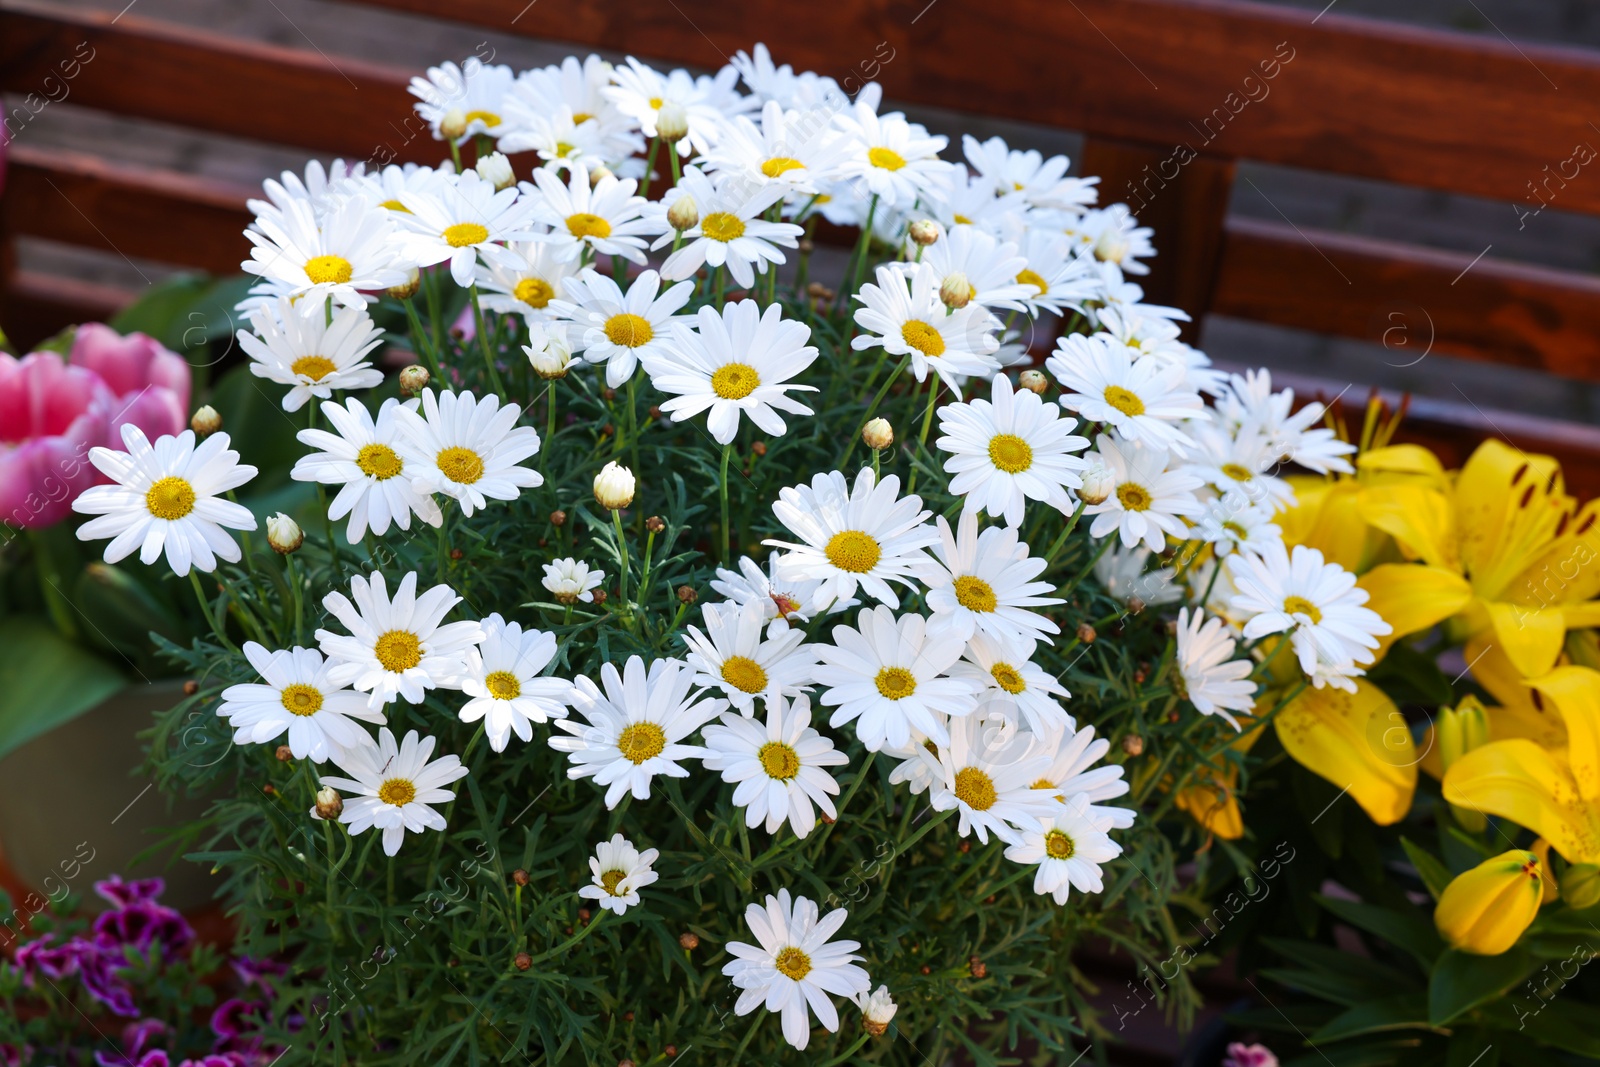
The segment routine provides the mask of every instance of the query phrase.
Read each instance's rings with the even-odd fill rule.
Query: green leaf
[[[1263,968],[1259,974],[1278,984],[1345,1006],[1353,1006],[1373,995],[1371,988],[1358,977],[1334,972],[1284,968]]]
[[[1421,992],[1421,984],[1413,974],[1408,974],[1381,962],[1329,946],[1295,939],[1266,937],[1261,939],[1286,960],[1301,967],[1315,969],[1364,986],[1368,997],[1391,995],[1410,989]]]
[[[1587,1005],[1575,1005],[1561,998],[1546,1002],[1535,996],[1506,999],[1493,1005],[1488,1014],[1501,1022],[1504,1029],[1515,1029],[1549,1045],[1589,1058],[1600,1059],[1600,1033],[1596,1032],[1594,1024],[1594,1007]]]
[[[1437,901],[1453,876],[1443,862],[1421,847],[1402,836],[1401,843],[1431,896]]]
[[[1440,956],[1434,968],[1429,989],[1429,1019],[1434,1026],[1445,1026],[1473,1008],[1503,995],[1533,971],[1537,961],[1523,949],[1515,948],[1498,956],[1480,956],[1449,949]]]
[[[1358,902],[1342,900],[1319,895],[1317,899],[1322,906],[1342,920],[1410,953],[1424,968],[1431,968],[1444,947],[1430,919],[1418,913],[1401,911]]]
[[[1456,701],[1450,682],[1437,665],[1433,657],[1425,655],[1403,643],[1396,643],[1380,662],[1368,672],[1367,679],[1380,688],[1398,705],[1414,704],[1429,708],[1451,705]]]
[[[1420,992],[1358,1004],[1340,1015],[1311,1035],[1311,1042],[1318,1043],[1336,1041],[1370,1033],[1403,1029],[1432,1029],[1428,1021],[1428,1007],[1426,994]]]
[[[17,615],[0,621],[0,647],[7,651],[0,659],[0,759],[29,741],[81,715],[125,686],[123,676],[106,662],[61,637],[44,620]]]

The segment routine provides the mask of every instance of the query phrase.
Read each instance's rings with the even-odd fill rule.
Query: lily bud
[[[858,995],[858,1004],[863,1014],[863,1027],[874,1036],[882,1036],[898,1010],[885,985],[881,985],[869,995],[864,994]]]
[[[190,427],[198,437],[205,437],[221,429],[222,421],[220,414],[210,405],[204,405],[196,410],[191,420]]]
[[[1095,462],[1084,473],[1082,486],[1078,491],[1078,496],[1085,504],[1094,505],[1101,503],[1114,491],[1116,483],[1113,473],[1102,464]]]
[[[496,151],[477,160],[475,168],[480,178],[490,183],[498,190],[504,190],[515,184],[516,180],[510,161],[502,152]]]
[[[667,212],[667,220],[674,230],[681,232],[689,230],[698,224],[699,220],[697,204],[692,196],[685,192],[674,200]]]
[[[416,295],[421,286],[420,271],[415,267],[410,267],[408,271],[408,280],[402,284],[385,289],[386,295],[398,300],[407,300]]]
[[[1589,864],[1573,864],[1565,870],[1559,880],[1560,896],[1572,907],[1578,909],[1587,909],[1600,901],[1600,866]]]
[[[1511,948],[1537,915],[1543,892],[1543,872],[1538,859],[1531,851],[1509,850],[1457,876],[1442,893],[1434,913],[1435,924],[1442,937],[1455,949],[1481,955],[1499,955]]]
[[[910,223],[909,232],[910,239],[920,246],[926,247],[936,243],[939,237],[939,226],[930,219],[920,219]]]
[[[636,488],[636,480],[634,474],[629,469],[612,461],[607,463],[594,479],[593,490],[596,501],[602,506],[613,511],[626,507],[633,502]]]
[[[304,539],[303,531],[292,518],[281,512],[270,516],[266,519],[267,537],[270,546],[279,554],[286,555],[300,548]]]
[[[945,277],[939,291],[940,300],[948,307],[954,310],[958,310],[967,306],[974,294],[974,289],[965,273],[958,271]]]
[[[657,131],[662,140],[673,145],[687,135],[689,126],[687,111],[682,105],[676,102],[666,102],[659,108],[656,120]]]
[[[1019,376],[1019,383],[1021,387],[1031,392],[1041,395],[1047,390],[1049,383],[1047,375],[1037,369],[1029,369],[1022,372]]]
[[[891,447],[894,442],[894,434],[891,426],[887,420],[881,417],[876,417],[868,422],[863,428],[862,437],[864,444],[876,450],[881,450]]]
[[[1440,710],[1434,728],[1434,736],[1438,744],[1442,771],[1446,771],[1463,756],[1488,742],[1489,736],[1487,711],[1477,699],[1469,694],[1453,708],[1447,707]],[[1451,804],[1452,813],[1463,828],[1475,832],[1480,832],[1487,826],[1484,812]]]
[[[440,120],[440,133],[444,138],[452,140],[458,139],[465,134],[469,121],[465,111],[460,108],[451,108]]]
[[[401,371],[399,377],[399,385],[402,396],[408,398],[417,396],[427,387],[431,379],[430,373],[424,366],[414,364],[408,366]]]
[[[337,819],[343,811],[342,799],[339,793],[331,787],[323,787],[316,793],[315,804],[315,811],[318,817],[327,820]]]

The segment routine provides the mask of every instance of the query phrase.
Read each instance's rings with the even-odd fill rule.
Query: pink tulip
[[[186,427],[191,385],[190,367],[185,360],[145,334],[135,333],[123,336],[101,323],[86,323],[77,328],[69,362],[91,370],[103,380],[117,399],[110,430],[110,447],[118,447],[121,426],[129,422],[139,427],[152,440],[161,435],[176,435]]]
[[[55,352],[38,352],[20,360],[0,352],[0,522],[27,528],[47,527],[69,515],[72,499],[99,479],[87,456],[90,448],[107,443],[116,399],[109,387],[90,369],[65,364]]]

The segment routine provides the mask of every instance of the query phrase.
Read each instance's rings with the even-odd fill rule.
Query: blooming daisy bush
[[[1209,889],[1253,864],[1254,842],[1207,847],[1250,773],[1246,742],[1299,694],[1355,692],[1389,629],[1347,569],[1306,545],[1287,546],[1272,516],[1296,497],[1283,467],[1349,474],[1351,447],[1263,375],[1227,376],[1178,336],[1184,313],[1140,300],[1150,233],[1057,158],[966,138],[962,153],[863,90],[777,65],[761,46],[712,77],[590,59],[520,73],[475,62],[437,67],[413,85],[445,158],[437,167],[335,165],[268,183],[251,228],[243,354],[299,427],[298,508],[246,543],[255,519],[231,500],[252,474],[249,439],[139,434],[90,454],[107,481],[77,498],[82,537],[190,577],[212,622],[210,638],[170,649],[200,684],[156,729],[153,758],[168,785],[218,798],[182,840],[214,873],[246,947],[289,962],[270,1023],[293,1062],[657,1061],[843,1063],[997,1062],[1110,1033],[1070,962],[1091,939],[1145,967],[1168,958]],[[1182,973],[1167,994],[1186,1017],[1198,999]],[[859,231],[853,247],[818,247],[841,224]],[[380,352],[413,364],[380,380]]]

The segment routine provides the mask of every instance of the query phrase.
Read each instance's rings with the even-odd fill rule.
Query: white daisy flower
[[[980,686],[980,713],[1001,715],[1012,723],[1025,725],[1032,733],[1041,734],[1075,728],[1075,720],[1059,704],[1070,695],[1058,680],[1030,661],[1035,645],[1032,639],[1020,634],[1010,641],[995,640],[981,633],[975,633],[967,644],[962,660],[951,669],[951,676],[968,678]]]
[[[770,702],[776,697],[797,695],[812,683],[812,673],[816,660],[815,646],[805,644],[805,632],[797,628],[774,628],[765,636],[762,629],[763,606],[753,602],[743,605],[707,604],[702,609],[706,632],[690,624],[684,639],[689,649],[686,660],[696,671],[695,684],[722,691],[732,707],[747,717],[754,715],[754,700],[759,697]]]
[[[591,570],[587,563],[568,557],[543,565],[542,585],[561,603],[568,604],[578,602],[593,603],[593,590],[601,585],[604,579],[604,573],[597,569]]]
[[[372,207],[361,197],[345,197],[319,217],[306,201],[289,202],[280,218],[262,217],[244,234],[252,243],[251,258],[241,262],[242,270],[283,286],[283,295],[310,296],[316,305],[328,297],[345,306],[364,307],[363,291],[381,290],[406,283],[409,269],[415,266],[396,238],[388,212]]]
[[[854,321],[865,331],[850,342],[855,351],[881,345],[890,356],[910,356],[912,371],[918,382],[925,381],[930,368],[954,391],[959,391],[959,376],[990,376],[999,368],[993,356],[999,345],[992,331],[992,316],[985,308],[971,304],[953,312],[940,301],[937,278],[932,267],[920,263],[908,274],[893,265],[880,265],[876,272],[877,284],[865,283],[855,298],[865,305],[854,313]]]
[[[863,993],[858,994],[853,998],[863,1014],[863,1026],[871,1035],[880,1036],[885,1032],[897,1012],[897,1006],[894,1002],[885,985],[880,984],[870,995]]]
[[[1366,606],[1368,592],[1356,586],[1356,577],[1338,564],[1327,563],[1319,550],[1301,545],[1294,546],[1292,556],[1281,543],[1268,545],[1259,556],[1239,552],[1227,558],[1228,571],[1239,592],[1230,603],[1231,611],[1246,620],[1242,635],[1248,640],[1287,631],[1302,670],[1316,679],[1318,665],[1370,664],[1379,645],[1378,637],[1391,632],[1391,626]]]
[[[1176,570],[1166,567],[1148,570],[1148,564],[1155,554],[1141,544],[1128,550],[1115,543],[1095,563],[1094,572],[1097,580],[1110,596],[1129,604],[1137,600],[1141,608],[1163,606],[1184,599],[1184,589],[1176,580]]]
[[[1079,217],[1072,229],[1076,240],[1098,260],[1116,264],[1126,273],[1141,275],[1149,273],[1149,268],[1140,260],[1155,256],[1155,249],[1151,242],[1153,231],[1150,227],[1140,227],[1126,205],[1118,203],[1104,208],[1090,208]]]
[[[243,652],[264,683],[235,684],[225,689],[216,715],[229,721],[235,743],[271,743],[287,733],[287,743],[294,757],[320,763],[344,749],[372,745],[371,735],[352,719],[382,724],[386,719],[381,711],[369,709],[366,696],[330,682],[330,666],[317,650],[298,647],[288,650],[270,651],[254,640],[244,643]]]
[[[935,811],[958,810],[958,832],[963,838],[974,832],[986,844],[990,833],[1011,845],[1020,842],[1023,831],[1039,829],[1060,805],[1053,795],[1031,788],[1031,784],[1049,765],[1043,756],[1029,751],[1034,737],[1008,726],[998,726],[977,716],[951,722],[949,744],[935,755],[925,753],[922,758],[939,763],[939,772],[932,781],[929,802]]]
[[[521,259],[502,242],[532,239],[531,215],[534,204],[515,188],[499,189],[470,169],[451,180],[442,180],[426,193],[403,191],[398,198],[408,211],[397,216],[404,228],[402,239],[408,255],[421,268],[448,261],[452,279],[464,289],[473,284],[478,257],[514,269]]]
[[[71,502],[73,511],[96,516],[77,528],[78,540],[111,539],[102,556],[106,563],[116,563],[138,549],[142,564],[153,564],[163,553],[176,576],[186,576],[192,566],[203,572],[215,571],[218,561],[239,562],[242,551],[225,529],[256,530],[256,520],[248,509],[221,496],[253,479],[258,469],[238,462],[239,454],[231,449],[228,433],[218,431],[196,445],[193,430],[157,438],[153,445],[138,426],[125,422],[120,431],[126,452],[96,446],[89,451],[90,462],[114,484],[90,486]]]
[[[1027,499],[1040,500],[1067,514],[1075,507],[1066,490],[1079,488],[1087,462],[1078,453],[1090,446],[1087,438],[1072,434],[1077,420],[1059,415],[1057,408],[1029,390],[1015,392],[1007,375],[997,374],[992,383],[992,401],[980,398],[944,405],[937,410],[941,435],[934,443],[938,449],[952,454],[942,464],[951,477],[950,491],[964,497],[963,512],[985,511],[1013,528],[1021,524]]]
[[[640,853],[630,841],[617,832],[610,840],[601,842],[589,862],[594,882],[579,888],[579,898],[595,900],[604,908],[620,916],[630,907],[640,903],[639,890],[657,881],[659,876],[651,867],[660,854],[654,848]]]
[[[1014,240],[1028,228],[1028,206],[1022,192],[997,193],[994,184],[979,176],[969,176],[965,168],[956,167],[946,172],[936,196],[918,204],[915,211],[925,211],[947,231],[963,225],[971,226],[1002,240]]]
[[[1015,280],[1029,292],[1022,302],[1035,318],[1045,313],[1063,316],[1070,311],[1084,311],[1088,302],[1100,299],[1103,292],[1093,261],[1073,255],[1070,243],[1060,233],[1040,228],[1029,229],[1021,242],[1020,249],[1027,263]]]
[[[779,558],[774,572],[784,581],[821,580],[813,604],[824,611],[855,596],[859,589],[881,602],[898,607],[900,599],[889,583],[897,582],[908,587],[928,573],[933,563],[922,550],[939,539],[919,496],[899,497],[900,479],[892,474],[878,482],[870,469],[862,469],[851,487],[842,473],[836,471],[815,475],[810,484],[782,488],[772,510],[780,522],[802,541],[798,543],[767,539],[765,545],[789,550]]]
[[[786,109],[806,109],[843,100],[845,94],[833,78],[808,71],[795,72],[789,64],[775,65],[764,43],[757,42],[750,53],[738,51],[729,62],[738,72],[745,85],[758,100],[778,103]]]
[[[769,304],[763,311],[753,299],[727,303],[720,313],[710,305],[702,306],[693,320],[675,324],[671,343],[648,351],[641,358],[655,388],[671,396],[660,409],[680,423],[706,410],[709,434],[720,444],[729,444],[737,436],[741,412],[766,434],[781,437],[788,429],[780,411],[798,415],[813,415],[813,410],[788,395],[789,391],[817,391],[815,387],[793,383],[790,379],[806,370],[816,359],[819,351],[808,343],[811,331],[803,322],[783,318],[780,304]]]
[[[1005,858],[1024,865],[1038,865],[1033,884],[1034,893],[1052,896],[1057,905],[1065,905],[1073,888],[1082,893],[1098,893],[1103,891],[1102,865],[1121,855],[1122,847],[1104,832],[1107,827],[1089,813],[1091,806],[1086,797],[1080,794],[1059,805],[1053,816],[1038,829],[1024,832],[1022,840],[1006,849]]]
[[[684,243],[668,256],[661,268],[662,276],[670,281],[692,278],[703,264],[713,268],[726,267],[736,284],[747,289],[753,286],[756,273],[765,274],[769,266],[786,262],[780,248],[795,248],[804,228],[791,223],[768,221],[760,216],[773,204],[784,198],[785,188],[777,183],[751,188],[737,179],[710,180],[695,166],[686,167],[680,181],[650,216],[660,215],[664,221],[666,210],[681,196],[690,196],[699,213],[697,224],[678,234],[669,229],[652,244],[654,250],[681,239]]]
[[[906,262],[894,264],[906,273],[915,273],[918,264],[926,264],[934,270],[936,291],[942,293],[946,286],[965,286],[964,295],[969,303],[992,309],[1027,310],[1023,301],[1033,291],[1017,281],[1018,275],[1027,265],[1014,243],[1000,241],[990,234],[969,225],[958,225],[941,233],[933,244],[922,249],[916,263]],[[917,247],[913,242],[908,249],[908,256],[914,256]]]
[[[780,580],[777,573],[781,554],[776,552],[768,555],[768,567],[765,571],[749,557],[740,557],[737,572],[719,567],[710,585],[713,590],[731,602],[742,605],[755,602],[761,606],[763,622],[782,620],[788,624],[809,622],[812,613],[829,610],[836,612],[855,606],[858,602],[853,598],[827,605],[817,603],[817,595],[825,583],[822,579],[791,581]]]
[[[689,317],[678,314],[693,296],[694,282],[685,280],[660,293],[660,276],[653,270],[644,271],[630,283],[626,296],[614,280],[590,268],[565,283],[567,298],[550,303],[553,316],[573,322],[569,335],[574,353],[581,350],[587,362],[606,365],[606,384],[615,390],[633,377],[640,358],[667,355],[671,349],[671,325]]]
[[[928,791],[941,772],[937,760],[939,746],[918,731],[912,729],[909,743],[904,746],[885,745],[879,752],[898,761],[889,778],[890,785],[906,784],[912,796],[919,796]],[[925,759],[926,755],[932,755],[934,760]]]
[[[836,124],[848,139],[846,150],[839,167],[839,173],[844,179],[860,181],[871,195],[878,196],[882,208],[908,209],[922,197],[935,197],[952,165],[937,156],[948,143],[948,138],[930,134],[922,125],[910,122],[899,112],[877,115],[870,103],[859,101],[836,117]]]
[[[419,99],[414,107],[420,117],[428,123],[436,140],[447,140],[440,128],[445,117],[455,112],[464,124],[463,132],[455,138],[456,144],[463,144],[479,134],[497,138],[502,131],[504,100],[514,81],[512,69],[505,65],[486,65],[476,56],[469,56],[459,65],[449,61],[429,68],[425,77],[413,77],[408,91]]]
[[[855,628],[842,625],[833,628],[834,644],[815,646],[821,662],[812,670],[816,684],[824,688],[819,703],[836,708],[829,721],[836,728],[855,721],[857,735],[868,750],[877,751],[885,747],[906,748],[915,729],[938,744],[949,743],[945,718],[969,716],[977,707],[978,685],[968,677],[946,677],[962,654],[965,641],[953,635],[930,636],[924,616],[908,613],[897,620],[889,608],[881,605],[861,611]]]
[[[821,185],[838,177],[840,163],[848,144],[832,126],[830,113],[822,109],[786,111],[784,105],[769,99],[762,108],[759,127],[746,116],[735,116],[725,124],[721,141],[703,161],[708,172],[737,175],[740,182],[755,186],[772,183],[783,187],[785,194],[796,193],[808,196],[821,192]]]
[[[707,726],[702,734],[709,753],[703,761],[707,769],[720,772],[724,781],[736,785],[732,803],[744,808],[747,827],[763,826],[772,835],[787,821],[797,837],[806,838],[816,824],[815,806],[831,820],[837,815],[831,796],[839,794],[839,783],[823,768],[848,764],[848,757],[834,747],[833,742],[812,728],[808,697],[798,694],[787,707],[782,695],[767,700],[766,723],[725,712],[717,724]]]
[[[325,169],[320,160],[312,159],[305,164],[304,177],[291,170],[282,171],[279,179],[267,178],[261,183],[269,200],[247,199],[247,206],[255,217],[267,216],[281,220],[290,201],[300,201],[310,206],[314,213],[321,214],[339,196],[364,187],[374,177],[365,173],[365,164],[361,162],[348,162],[342,159],[334,159]]]
[[[537,430],[531,427],[514,427],[522,409],[514,403],[503,404],[496,393],[476,398],[471,392],[422,391],[422,413],[404,405],[395,412],[403,433],[398,445],[418,493],[441,492],[456,499],[466,517],[486,506],[489,499],[515,501],[523,489],[543,485],[543,475],[519,464],[538,452],[541,444]]]
[[[1266,545],[1283,541],[1281,529],[1270,521],[1271,517],[1268,511],[1254,505],[1240,492],[1234,491],[1208,501],[1192,533],[1193,537],[1211,545],[1218,556],[1225,556],[1237,551],[1260,553]]]
[[[539,114],[554,114],[563,107],[570,111],[580,125],[591,120],[603,122],[613,121],[622,116],[605,96],[605,90],[611,83],[614,66],[597,54],[591,54],[581,60],[570,54],[558,65],[530,69],[519,74],[507,100],[508,117],[513,101]],[[642,141],[638,145],[639,151],[644,148]]]
[[[341,191],[350,191],[366,199],[372,207],[403,214],[409,211],[400,198],[401,194],[430,195],[442,182],[453,181],[455,174],[453,166],[447,161],[437,168],[411,163],[385,166],[381,171],[370,172],[341,184]]]
[[[1102,805],[1099,801],[1110,800],[1129,793],[1130,785],[1124,778],[1124,768],[1116,764],[1093,766],[1109,752],[1110,741],[1098,737],[1092,725],[1086,725],[1077,730],[1035,735],[1033,751],[1045,757],[1048,765],[1031,787],[1061,803],[1082,793],[1092,803],[1087,814],[1112,828],[1124,829],[1133,825],[1137,813],[1132,809]]]
[[[1165,550],[1167,535],[1183,540],[1190,536],[1182,517],[1199,515],[1204,509],[1193,492],[1201,486],[1201,479],[1185,467],[1169,468],[1172,459],[1166,450],[1146,448],[1131,442],[1120,442],[1111,434],[1102,434],[1089,461],[1102,463],[1114,476],[1116,488],[1102,503],[1087,506],[1084,513],[1095,517],[1089,532],[1097,539],[1118,531],[1123,545],[1129,549],[1142,542],[1157,554]]]
[[[1230,377],[1227,386],[1219,391],[1215,410],[1217,418],[1236,432],[1248,425],[1267,440],[1269,451],[1283,463],[1293,462],[1319,473],[1353,473],[1353,468],[1345,457],[1355,452],[1355,445],[1338,439],[1333,430],[1327,427],[1312,428],[1325,414],[1325,406],[1315,400],[1294,412],[1294,393],[1291,388],[1273,392],[1270,370],[1261,369]]]
[[[537,241],[510,242],[507,249],[517,258],[513,261],[498,257],[478,263],[475,274],[484,310],[504,314],[520,314],[529,325],[548,319],[552,313],[549,309],[550,302],[566,297],[565,284],[579,269],[575,262],[561,259],[551,243]]]
[[[1229,711],[1249,712],[1253,708],[1256,684],[1248,679],[1255,666],[1248,658],[1234,659],[1235,641],[1221,618],[1206,619],[1203,609],[1196,607],[1191,617],[1188,608],[1180,609],[1177,621],[1175,661],[1184,693],[1197,710],[1208,715],[1217,714],[1238,730],[1239,722]]]
[[[619,110],[637,123],[646,138],[658,137],[657,123],[663,109],[670,107],[683,116],[688,132],[677,142],[676,151],[685,158],[693,152],[704,156],[718,143],[727,116],[749,110],[758,103],[753,99],[740,97],[735,88],[739,73],[733,67],[724,67],[717,75],[696,77],[681,68],[662,74],[629,55],[625,65],[614,68],[614,84],[604,90],[605,95]]]
[[[369,579],[357,574],[351,580],[354,603],[340,591],[325,595],[323,605],[350,633],[342,634],[322,628],[315,632],[321,648],[333,664],[328,674],[330,682],[370,693],[369,708],[378,709],[401,695],[412,704],[420,704],[429,688],[459,688],[460,676],[466,665],[466,650],[483,639],[483,629],[477,621],[441,622],[446,614],[462,599],[442,583],[417,596],[417,572],[405,574],[390,600],[383,573],[373,573]]]
[[[508,96],[505,103],[508,129],[498,142],[499,149],[508,153],[533,151],[540,157],[543,167],[558,173],[579,166],[592,170],[604,166],[613,171],[646,147],[632,121],[609,106],[598,113],[575,111],[565,103],[548,110],[537,110],[525,100],[523,86],[520,82]]]
[[[1062,406],[1079,414],[1085,421],[1109,424],[1125,439],[1186,454],[1194,442],[1179,424],[1184,420],[1207,417],[1202,400],[1186,383],[1181,368],[1155,360],[1135,360],[1132,350],[1099,334],[1091,337],[1075,334],[1058,339],[1056,353],[1047,359],[1046,366],[1069,392],[1059,400]]]
[[[1038,594],[1052,592],[1053,583],[1034,581],[1046,568],[1047,560],[1030,556],[1026,544],[1020,542],[1015,528],[990,527],[979,532],[976,512],[963,511],[954,536],[945,517],[937,517],[940,543],[933,549],[941,567],[928,571],[926,601],[932,615],[927,626],[931,635],[950,633],[964,642],[980,631],[998,641],[1010,641],[1019,635],[1031,640],[1049,640],[1045,635],[1059,633],[1059,627],[1044,615],[1029,609],[1060,604],[1062,599]]]
[[[445,831],[446,820],[430,806],[455,800],[456,793],[443,787],[469,774],[454,753],[429,762],[437,740],[431,736],[420,739],[416,730],[408,731],[400,745],[386,726],[379,730],[378,745],[347,749],[335,755],[333,761],[351,777],[321,776],[320,784],[354,795],[346,799],[339,819],[353,836],[375,827],[382,831],[382,848],[387,856],[397,855],[407,830],[417,834],[426,829]]]
[[[251,361],[250,370],[257,376],[290,387],[281,402],[285,411],[296,411],[313,397],[326,400],[335,389],[365,389],[382,383],[384,374],[364,358],[383,340],[384,330],[374,325],[364,307],[341,307],[332,313],[331,322],[321,302],[301,301],[298,307],[290,298],[280,298],[275,308],[259,308],[250,315],[251,330],[238,329],[236,336]]]
[[[1077,211],[1093,204],[1097,198],[1098,177],[1073,177],[1066,175],[1071,163],[1063,154],[1045,158],[1039,151],[1010,149],[998,135],[981,142],[970,135],[963,135],[963,150],[966,160],[978,175],[991,182],[999,193],[1020,192],[1032,207],[1055,210]]]
[[[567,680],[540,675],[556,654],[555,636],[536,629],[524,630],[517,622],[509,622],[494,612],[481,621],[485,636],[479,645],[466,650],[465,668],[459,686],[471,699],[459,710],[460,721],[468,723],[484,720],[487,738],[494,752],[504,751],[513,729],[521,742],[531,740],[531,724],[562,717],[573,686]]]
[[[1213,423],[1189,424],[1187,430],[1198,446],[1189,464],[1218,494],[1237,494],[1270,514],[1293,505],[1295,498],[1293,488],[1287,480],[1276,475],[1282,461],[1271,440],[1252,423],[1231,430]]]
[[[743,1017],[762,1005],[781,1016],[784,1038],[794,1048],[804,1050],[809,1042],[812,1012],[829,1032],[838,1032],[838,1015],[828,994],[850,998],[865,994],[871,985],[867,972],[856,965],[858,941],[831,941],[848,916],[842,907],[819,919],[817,904],[803,896],[792,899],[786,888],[766,897],[764,905],[749,904],[744,917],[758,945],[730,941],[725,947],[734,958],[721,969],[742,992],[735,1005],[736,1014]]]
[[[630,790],[636,800],[649,799],[654,776],[687,777],[689,772],[679,761],[705,757],[706,749],[681,742],[727,707],[722,699],[705,699],[702,693],[691,694],[695,674],[684,662],[666,657],[653,661],[647,671],[643,660],[637,655],[628,658],[621,674],[611,662],[601,665],[601,687],[582,674],[575,679],[571,705],[580,718],[558,720],[555,725],[571,736],[551,736],[550,747],[569,754],[568,778],[593,777],[597,784],[607,787],[605,803],[612,810]]]
[[[348,398],[343,406],[327,400],[320,405],[334,432],[314,428],[298,431],[297,440],[318,451],[299,458],[290,474],[294,480],[342,486],[329,505],[328,516],[333,522],[349,515],[346,533],[349,543],[360,544],[369,528],[377,536],[386,533],[392,520],[401,530],[409,530],[413,513],[434,528],[442,525],[442,513],[431,495],[417,492],[400,453],[402,431],[395,414],[399,408],[416,409],[418,400],[384,399],[376,421],[358,399]]]
[[[565,184],[557,172],[542,167],[533,171],[533,184],[519,183],[519,190],[532,201],[532,220],[550,227],[550,233],[537,235],[532,239],[550,242],[560,260],[576,260],[585,255],[619,255],[641,264],[645,262],[646,235],[654,235],[655,227],[641,217],[647,201],[635,194],[636,180],[606,175],[591,186],[587,167],[574,164]]]

